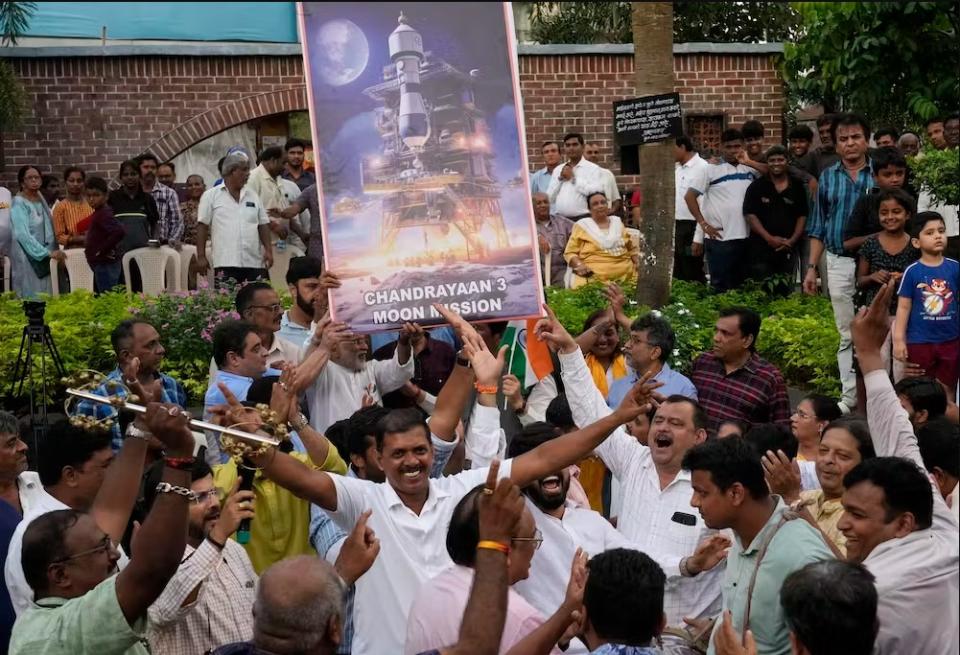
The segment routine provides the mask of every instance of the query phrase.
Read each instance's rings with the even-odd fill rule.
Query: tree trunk
[[[673,264],[675,209],[674,141],[670,139],[663,142],[639,145],[639,163],[642,197],[642,234],[639,273],[636,298],[639,303],[656,308],[669,303]],[[635,53],[635,84],[637,96],[671,93],[675,90],[673,60],[673,8],[671,2],[632,2],[632,24]]]

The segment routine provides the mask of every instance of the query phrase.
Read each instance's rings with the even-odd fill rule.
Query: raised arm
[[[310,468],[299,461],[275,448],[271,448],[267,452],[250,458],[269,478],[295,495],[330,511],[337,511],[337,497],[336,486],[328,473]],[[243,425],[246,430],[253,431],[257,429],[260,419],[258,412],[242,406],[236,398],[223,383],[217,383],[227,402],[227,405],[213,408],[211,414],[220,425]]]
[[[190,499],[178,490],[190,491],[190,471],[164,466],[161,484],[172,485],[158,492],[156,501],[134,540],[131,563],[117,575],[116,590],[118,603],[128,623],[132,625],[144,615],[152,603],[159,597],[179,566],[186,543],[186,526]],[[185,413],[177,406],[151,403],[147,406],[146,423],[151,433],[165,443],[168,458],[187,458],[193,456],[194,442]]]
[[[473,582],[461,625],[458,644],[440,651],[444,655],[497,655],[506,617],[509,582],[508,576],[507,554],[498,549],[477,547]],[[498,481],[499,465],[495,461],[489,471],[484,493],[479,496],[479,542],[496,542],[509,547],[516,525],[524,512],[524,501],[517,487],[506,478]]]

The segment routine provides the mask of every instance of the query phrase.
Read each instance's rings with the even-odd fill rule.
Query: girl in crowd
[[[12,241],[10,252],[12,279],[12,290],[21,297],[27,299],[35,298],[42,293],[51,293],[50,260],[63,261],[66,256],[57,246],[50,209],[40,192],[42,176],[38,168],[27,165],[18,170],[19,193],[13,198],[11,209]]]
[[[811,394],[799,402],[791,418],[791,430],[798,443],[797,459],[801,475],[802,488],[806,490],[819,488],[815,467],[820,447],[821,438],[828,424],[842,416],[842,412],[836,401],[818,394]]]
[[[915,203],[907,193],[899,188],[880,191],[878,213],[882,231],[867,237],[860,250],[857,273],[858,307],[869,306],[881,286],[888,282],[897,284],[904,270],[919,258],[921,252],[912,245],[908,230],[909,223],[915,214]],[[892,361],[895,382],[903,377],[904,364],[892,358],[892,338],[889,334],[881,352],[888,370]],[[894,297],[890,309],[889,323],[892,327],[898,299]]]
[[[592,280],[607,281],[621,280],[636,282],[639,257],[637,248],[626,231],[620,217],[609,214],[608,200],[603,192],[595,192],[586,197],[591,216],[576,221],[563,255],[574,275],[571,287],[576,288]]]

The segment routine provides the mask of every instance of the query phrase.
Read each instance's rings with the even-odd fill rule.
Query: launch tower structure
[[[493,229],[499,249],[510,247],[500,205],[500,189],[491,175],[492,141],[483,112],[476,106],[474,92],[478,71],[463,72],[424,49],[421,35],[407,23],[406,17],[401,13],[398,26],[388,38],[391,63],[383,68],[383,82],[365,89],[362,93],[382,104],[377,110],[377,127],[382,139],[382,154],[362,161],[362,181],[364,194],[383,194],[383,217],[380,239],[383,245],[391,247],[401,229],[423,227],[428,234],[433,227],[445,235],[453,225],[464,236],[469,259],[482,259],[489,251],[479,234],[487,224]]]

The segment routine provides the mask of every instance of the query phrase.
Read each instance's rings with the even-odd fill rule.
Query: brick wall
[[[634,56],[619,55],[583,55],[527,56],[520,58],[521,85],[524,99],[528,153],[532,166],[540,162],[539,147],[545,140],[561,138],[568,131],[582,131],[586,140],[599,143],[604,165],[615,172],[621,185],[638,183],[639,177],[619,175],[619,163],[612,136],[612,102],[634,96]],[[761,120],[767,129],[767,143],[779,143],[782,137],[783,87],[770,54],[679,54],[674,57],[676,89],[680,94],[686,121],[722,116],[723,126],[739,126],[748,119]]]
[[[121,161],[149,149],[165,159],[228,127],[270,114],[307,109],[300,56],[201,56],[22,58],[9,59],[30,94],[33,113],[22,132],[3,134],[4,169],[0,175],[0,183],[15,188],[16,170],[27,162],[57,173],[72,163],[102,175],[115,175]],[[574,130],[599,143],[605,164],[619,174],[619,164],[613,151],[611,102],[633,96],[633,56],[625,54],[590,54],[586,55],[521,55],[520,60],[521,87],[524,99],[529,157],[532,165],[539,166],[539,144]],[[726,124],[737,125],[752,117],[762,121],[769,128],[768,142],[780,142],[783,89],[769,54],[677,54],[674,58],[678,89],[686,115],[721,115]],[[623,185],[636,182],[633,176],[617,176]]]

